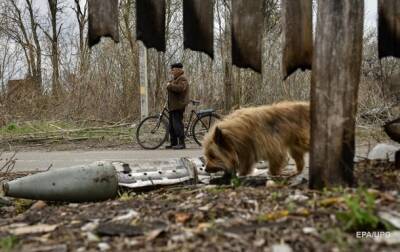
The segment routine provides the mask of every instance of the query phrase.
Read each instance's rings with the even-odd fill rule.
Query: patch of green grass
[[[15,236],[5,236],[7,237],[0,238],[0,251],[12,251],[18,245],[19,241],[17,237]]]
[[[0,129],[0,134],[5,136],[10,135],[16,135],[31,134],[39,132],[47,132],[54,131],[62,129],[70,129],[74,127],[74,125],[70,123],[63,122],[45,121],[28,121],[26,122],[13,122],[1,128]]]
[[[356,195],[344,196],[345,204],[348,210],[343,212],[338,212],[336,215],[337,219],[343,224],[343,230],[348,231],[374,231],[378,229],[385,230],[390,230],[391,228],[389,224],[383,221],[378,217],[375,202],[375,196],[371,193],[364,189],[361,188],[357,190]]]
[[[328,196],[329,197],[334,196],[339,194],[340,195],[344,194],[345,192],[345,188],[343,187],[336,187],[332,188],[324,188],[323,191],[322,190],[324,196]]]
[[[337,245],[339,249],[343,250],[346,246],[347,244],[346,234],[342,232],[339,228],[334,228],[332,229],[328,229],[322,232],[321,237],[322,240],[328,243],[331,243]]]
[[[23,213],[27,210],[32,206],[33,202],[32,200],[24,199],[16,199],[14,203],[16,213],[19,214]]]
[[[291,201],[287,203],[286,208],[290,213],[294,212],[296,210],[297,206],[294,202]]]
[[[121,201],[129,201],[133,199],[134,197],[134,195],[133,195],[128,192],[122,192],[124,193],[119,193],[118,198]]]
[[[240,187],[242,185],[242,181],[235,175],[234,177],[233,175],[230,181],[230,184],[235,188]]]
[[[17,128],[16,124],[12,123],[6,126],[7,131],[14,131],[16,128],[17,130]]]
[[[270,193],[270,196],[272,200],[277,201],[280,196],[280,194],[276,191],[274,191]]]

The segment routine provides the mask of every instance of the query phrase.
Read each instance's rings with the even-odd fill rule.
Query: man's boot
[[[185,147],[186,149],[185,142],[184,138],[179,138],[178,141],[178,145],[171,147],[175,150],[185,149]]]
[[[165,149],[173,149],[177,144],[177,140],[173,141],[174,140],[171,140],[171,144],[166,146]]]

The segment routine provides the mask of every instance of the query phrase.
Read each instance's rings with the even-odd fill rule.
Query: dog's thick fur
[[[206,136],[203,142],[204,153],[207,161],[206,168],[206,172],[211,172],[224,171],[230,173],[237,172],[240,176],[248,175],[257,161],[268,160],[270,167],[270,173],[273,175],[279,175],[287,160],[287,152],[295,160],[297,168],[297,173],[301,173],[304,167],[304,154],[309,151],[310,131],[310,110],[308,102],[282,102],[268,106],[239,109],[226,117],[215,125]]]

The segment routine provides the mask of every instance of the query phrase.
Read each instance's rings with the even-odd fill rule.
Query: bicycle
[[[165,104],[161,113],[157,115],[149,116],[143,119],[139,124],[136,133],[136,138],[138,143],[142,148],[152,150],[156,149],[163,145],[167,141],[169,134],[168,127],[169,129],[169,118],[167,104]],[[196,143],[201,146],[202,139],[215,122],[216,122],[222,118],[213,109],[209,109],[197,111],[192,108],[189,120],[185,126],[184,131],[185,138],[193,137]],[[191,100],[192,105],[197,107],[201,101]]]

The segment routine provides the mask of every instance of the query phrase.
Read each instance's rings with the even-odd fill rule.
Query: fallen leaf
[[[298,194],[294,194],[296,195],[291,195],[286,199],[287,203],[289,201],[301,202],[299,203],[309,200],[309,197],[308,197],[304,195]]]
[[[203,222],[205,223],[199,223],[197,227],[196,228],[196,232],[203,232],[207,230],[212,227],[212,224],[210,223]]]
[[[308,234],[317,235],[318,233],[316,229],[317,228],[311,227],[304,227],[302,230],[304,234]]]
[[[188,231],[183,230],[185,231],[184,232],[174,235],[171,237],[171,240],[175,242],[185,242],[185,241],[194,237],[194,234],[192,232]]]
[[[99,220],[97,219],[92,222],[90,222],[86,224],[81,227],[81,230],[85,232],[89,232],[93,231],[97,228],[99,224]]]
[[[272,180],[268,180],[266,183],[266,187],[269,188],[276,188],[277,186],[277,184]]]
[[[181,212],[179,212],[175,214],[175,221],[179,223],[185,224],[189,219],[190,221],[191,216],[192,215],[187,213]]]
[[[100,240],[100,238],[98,236],[91,232],[87,232],[86,235],[87,241],[92,242],[99,242]]]
[[[129,210],[128,213],[124,214],[125,215],[118,216],[112,219],[112,222],[125,221],[129,221],[134,218],[139,216],[139,213],[133,210]]]
[[[392,195],[391,194],[382,192],[381,194],[380,192],[380,197],[384,200],[390,202],[395,202],[397,201],[396,197],[395,197]]]
[[[257,247],[262,247],[265,243],[266,242],[265,239],[257,239],[259,240],[255,240],[253,243],[254,246]]]
[[[283,211],[278,211],[266,214],[261,216],[259,219],[263,221],[275,221],[286,217],[289,216],[289,211],[285,210],[281,210]]]
[[[36,202],[31,206],[30,210],[31,209],[36,210],[40,210],[46,207],[47,206],[46,202],[40,200]]]
[[[54,231],[58,226],[59,225],[51,225],[43,224],[39,224],[37,225],[21,227],[11,230],[10,233],[16,235],[34,234],[41,233],[45,233]]]
[[[163,229],[156,229],[151,231],[147,234],[146,239],[146,241],[152,241],[156,239],[158,237],[166,231]]]
[[[58,245],[53,245],[37,247],[36,248],[32,248],[32,245],[29,245],[25,247],[22,247],[21,251],[39,252],[67,252],[68,250],[68,248],[66,244],[60,244]]]
[[[304,208],[300,208],[296,210],[293,214],[297,216],[308,217],[310,215],[310,211],[308,209]]]
[[[343,202],[345,200],[341,197],[334,197],[330,198],[323,199],[320,201],[320,205],[323,207],[328,207],[334,205],[336,205]]]
[[[205,205],[199,208],[197,208],[201,211],[209,211],[213,206],[213,204],[211,203],[209,203]]]
[[[106,251],[111,249],[110,245],[104,242],[98,244],[98,249],[99,247],[100,251]]]

